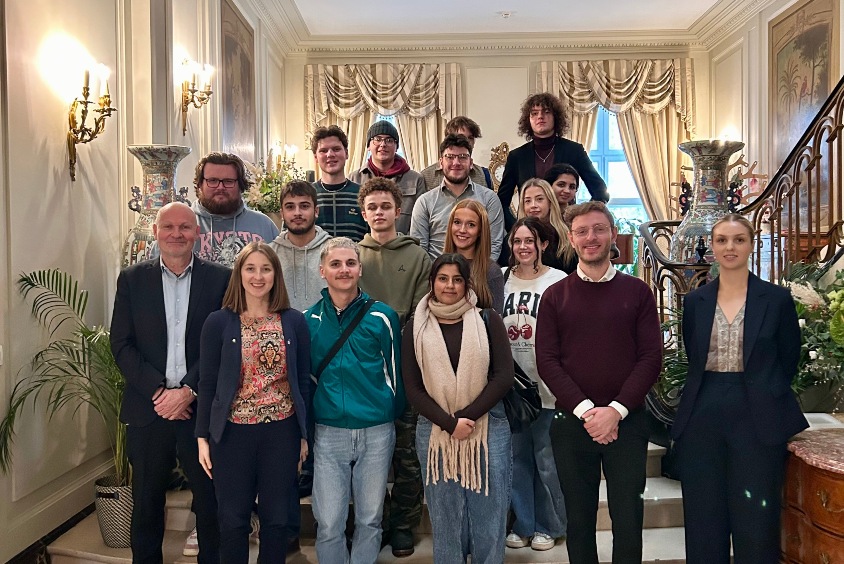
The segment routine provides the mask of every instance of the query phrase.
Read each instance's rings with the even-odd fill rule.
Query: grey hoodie
[[[253,241],[272,242],[279,233],[278,229],[271,219],[262,213],[248,208],[241,202],[240,207],[233,214],[221,215],[212,214],[197,200],[192,204],[192,208],[196,215],[200,230],[200,234],[195,244],[194,251],[200,258],[224,265],[231,268],[239,251],[249,243]]]
[[[298,247],[291,243],[286,230],[280,233],[270,244],[277,254],[280,260],[285,283],[292,307],[300,311],[306,310],[321,299],[321,290],[326,287],[325,280],[321,278],[319,270],[320,260],[320,253],[323,247],[331,237],[329,233],[317,225],[315,236],[305,247]]]

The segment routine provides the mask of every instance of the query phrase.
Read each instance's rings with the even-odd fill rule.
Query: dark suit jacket
[[[201,335],[201,364],[197,408],[196,437],[210,438],[219,443],[231,412],[232,404],[240,384],[242,354],[240,315],[226,308],[211,314],[206,321]],[[303,314],[299,310],[287,309],[280,314],[286,349],[287,376],[302,437],[307,437],[307,419],[310,409],[310,374],[311,370],[310,333]]]
[[[757,436],[765,445],[783,443],[796,433],[808,427],[790,386],[797,369],[800,354],[801,338],[794,302],[788,290],[761,280],[753,274],[749,274],[744,323],[743,346],[744,374],[751,414]],[[674,438],[680,437],[691,415],[704,375],[715,312],[719,279],[686,295],[683,313],[683,336],[689,362],[688,374],[675,421],[671,431]]]
[[[130,425],[141,426],[150,425],[157,416],[151,399],[156,389],[165,383],[167,356],[167,332],[160,258],[134,264],[123,270],[118,278],[110,335],[111,347],[117,363],[126,381],[120,416],[121,421]],[[210,313],[219,309],[230,277],[230,270],[222,266],[194,257],[185,338],[185,348],[187,373],[181,381],[197,392],[199,375],[200,336],[203,324]]]
[[[510,205],[514,192],[520,189],[523,183],[536,176],[535,153],[533,141],[531,141],[509,152],[498,193],[505,215],[505,227],[508,233],[516,219],[510,211]],[[564,138],[558,137],[555,144],[554,153],[554,163],[567,163],[575,168],[592,196],[592,200],[607,202],[609,197],[606,185],[594,166],[583,146],[578,143]]]

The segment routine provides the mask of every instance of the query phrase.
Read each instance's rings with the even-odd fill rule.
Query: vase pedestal
[[[139,161],[143,171],[143,179],[141,187],[132,187],[133,198],[129,201],[129,208],[140,214],[135,224],[130,230],[124,243],[123,254],[123,267],[151,258],[149,254],[154,238],[152,228],[158,210],[167,204],[175,201],[189,203],[186,198],[187,188],[176,190],[175,179],[177,167],[180,161],[191,152],[191,147],[163,145],[132,145],[127,148]]]

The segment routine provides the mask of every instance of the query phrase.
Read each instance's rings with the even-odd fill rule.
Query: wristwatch
[[[197,393],[189,386],[183,383],[182,388],[186,388],[189,390],[193,397],[197,397]]]

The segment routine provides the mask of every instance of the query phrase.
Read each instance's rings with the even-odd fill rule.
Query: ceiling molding
[[[730,34],[738,29],[776,0],[722,0],[709,10],[690,27],[689,32],[698,37],[701,44],[710,49]]]
[[[312,36],[294,0],[253,0],[272,37],[284,55],[323,58],[334,56],[379,57],[417,53],[427,56],[483,56],[491,53],[521,55],[581,55],[586,50],[602,55],[640,49],[655,53],[709,50],[731,33],[739,28],[776,0],[720,0],[686,30],[658,30],[542,33],[456,34],[422,35],[416,34],[350,35]]]

